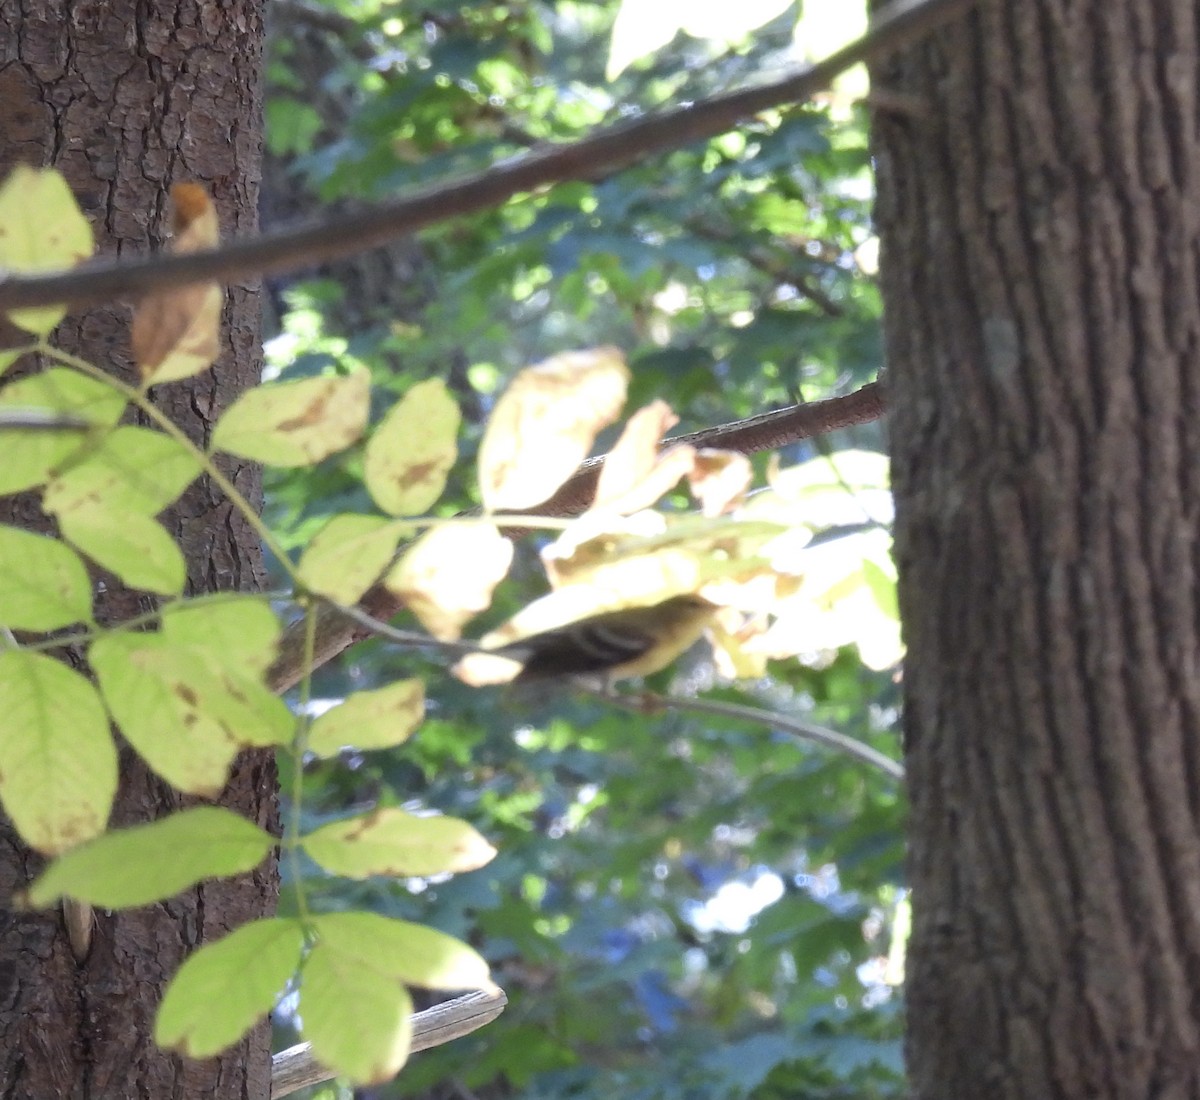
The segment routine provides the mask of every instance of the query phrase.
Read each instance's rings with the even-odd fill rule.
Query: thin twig
[[[683,444],[704,448],[727,450],[747,455],[773,450],[834,430],[879,420],[885,410],[879,382],[872,382],[849,394],[772,411],[742,420],[667,439],[662,448]],[[598,477],[606,455],[587,460],[545,503],[529,511],[533,515],[572,516],[584,512],[592,502]]]
[[[490,209],[523,192],[616,170],[725,132],[762,111],[805,100],[828,87],[835,77],[854,64],[878,62],[971,8],[976,0],[891,0],[863,36],[823,60],[784,78],[605,128],[578,142],[541,147],[460,179],[433,186],[372,208],[304,224],[289,230],[237,240],[211,251],[160,255],[135,261],[91,263],[69,273],[0,280],[0,311],[22,306],[62,303],[81,306],[202,281],[226,281],[255,274],[286,271],[382,246],[417,230],[456,217]]]
[[[588,693],[634,711],[664,710],[687,711],[749,722],[788,734],[802,741],[822,745],[874,767],[893,779],[902,781],[905,774],[903,765],[862,742],[834,730],[772,711],[745,705],[698,697],[667,696],[644,692],[625,694],[597,691]]]

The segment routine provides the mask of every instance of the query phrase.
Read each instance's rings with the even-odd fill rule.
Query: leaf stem
[[[40,641],[20,644],[20,648],[36,652],[47,651],[74,645],[85,645],[117,631],[133,629],[159,620],[173,608],[181,606],[193,607],[197,605],[246,600],[279,601],[293,599],[292,590],[276,590],[261,592],[228,591],[202,593],[183,598],[166,598],[156,607],[122,621],[110,627],[101,627],[95,624],[90,628],[52,636]]]
[[[687,711],[754,723],[789,735],[799,740],[824,746],[874,767],[892,779],[902,781],[906,773],[903,765],[862,742],[832,729],[803,721],[777,712],[745,705],[703,698],[691,698],[643,692],[625,694],[588,690],[588,694],[633,711],[644,713],[655,710]]]
[[[292,765],[292,778],[289,813],[282,844],[287,851],[292,874],[298,917],[306,929],[310,922],[303,873],[301,853],[304,759],[312,719],[310,708],[316,632],[316,603],[310,601],[305,608],[304,661],[304,673],[299,686],[297,726],[291,749]]]

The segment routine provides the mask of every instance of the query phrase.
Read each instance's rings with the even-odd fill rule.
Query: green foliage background
[[[881,978],[902,877],[901,795],[887,778],[769,731],[681,715],[635,716],[567,696],[472,690],[432,671],[430,719],[403,749],[311,764],[304,777],[309,828],[371,804],[431,807],[471,820],[501,851],[489,868],[439,882],[310,882],[310,902],[328,910],[362,904],[463,937],[487,954],[512,1003],[501,1019],[470,1038],[418,1056],[395,1083],[371,1096],[877,1098],[902,1094],[897,992]],[[635,373],[630,407],[662,396],[690,430],[857,388],[881,367],[877,290],[856,259],[871,241],[869,157],[863,108],[836,98],[763,116],[737,132],[647,161],[623,173],[520,198],[487,215],[449,222],[385,253],[269,285],[276,316],[268,363],[286,379],[364,363],[388,402],[425,377],[445,377],[477,430],[497,391],[514,369],[563,349],[613,343],[627,351]],[[736,88],[792,63],[796,5],[732,45],[680,36],[609,83],[604,72],[616,2],[530,0],[463,3],[275,2],[267,106],[270,161],[263,220],[383,197],[512,155],[541,140],[571,141],[600,123]],[[744,701],[829,724],[894,755],[897,691],[891,671],[872,672],[849,646],[773,667],[769,681],[715,688],[708,667],[677,668],[657,686]],[[312,470],[270,473],[268,516],[289,547],[305,544],[329,513],[364,507],[351,451]],[[317,675],[316,695],[326,697],[430,669],[423,659],[372,641]],[[779,897],[754,915],[744,902],[728,925],[712,924],[713,898],[774,883]],[[790,461],[849,446],[882,449],[874,426],[796,447]],[[537,596],[539,571],[529,549],[496,614]],[[462,482],[443,504],[449,512],[475,503]]]

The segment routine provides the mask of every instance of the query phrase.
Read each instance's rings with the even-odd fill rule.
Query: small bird
[[[699,639],[717,609],[708,601],[694,594],[684,594],[650,605],[627,607],[590,616],[500,647],[493,652],[523,664],[514,683],[584,675],[600,675],[608,684],[620,679],[649,675],[667,666]]]

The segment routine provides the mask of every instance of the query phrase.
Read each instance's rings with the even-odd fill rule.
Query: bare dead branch
[[[413,1034],[411,1049],[414,1053],[438,1046],[469,1034],[497,1018],[507,1004],[507,998],[502,990],[472,992],[415,1014],[412,1018]],[[331,1079],[336,1075],[319,1064],[312,1055],[310,1044],[303,1043],[274,1055],[272,1060],[271,1093],[272,1100],[277,1100],[302,1088]]]
[[[866,34],[823,60],[781,79],[606,128],[576,143],[544,146],[474,174],[361,211],[308,223],[285,231],[240,239],[213,251],[161,255],[129,262],[94,262],[64,274],[0,280],[0,311],[22,306],[62,303],[81,306],[202,281],[219,280],[290,270],[385,245],[416,230],[456,217],[492,208],[516,195],[564,181],[586,179],[725,132],[761,111],[805,100],[828,86],[835,76],[856,63],[879,61],[968,10],[976,0],[894,0],[877,16]]]

